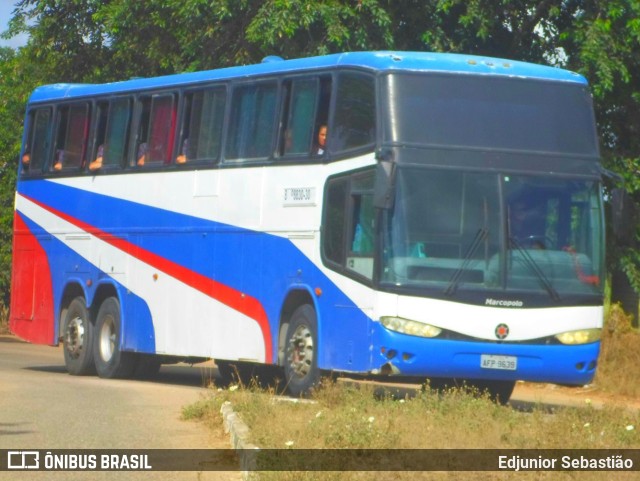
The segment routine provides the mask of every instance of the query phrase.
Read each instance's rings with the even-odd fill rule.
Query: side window
[[[140,98],[140,117],[139,121],[135,160],[137,166],[152,165],[161,165],[170,163],[172,157],[176,118],[175,95],[171,94],[161,94],[150,96]]]
[[[373,195],[374,177],[374,171],[368,171],[330,180],[326,192],[326,203],[323,215],[323,252],[326,259],[349,271],[372,280],[374,263],[374,228],[375,212],[372,199]]]
[[[94,145],[91,158],[93,159],[89,166],[89,170],[96,170],[103,167],[121,167],[126,156],[128,144],[129,130],[131,118],[131,100],[128,98],[119,98],[98,103],[97,125]]]
[[[187,93],[185,97],[182,130],[179,146],[179,151],[176,160],[176,164],[182,164],[192,160],[199,160],[218,161],[220,156],[226,95],[225,88],[214,88]]]
[[[286,118],[283,119],[283,129],[281,155],[307,155],[311,150],[313,135],[314,123],[318,92],[318,83],[317,79],[306,79],[287,82],[286,89],[286,106],[285,110]]]
[[[325,151],[326,130],[330,100],[331,86],[331,76],[322,76],[318,78],[289,80],[284,83],[284,104],[280,135],[279,156],[297,156],[322,155]],[[322,135],[318,135],[322,129]]]
[[[322,240],[324,256],[331,262],[343,266],[346,256],[346,235],[345,231],[346,227],[347,200],[349,183],[349,179],[343,177],[329,180],[325,195],[325,203],[323,217],[323,236]]]
[[[365,174],[367,175],[353,178],[351,191],[352,209],[350,236],[350,253],[355,256],[373,256],[374,228],[373,187],[374,182],[374,178],[373,174]]]
[[[232,98],[230,125],[225,153],[225,160],[236,161],[251,159],[267,158],[271,155],[275,121],[277,84],[273,82],[267,82],[260,84],[235,88]]]
[[[22,158],[23,172],[30,172],[34,173],[41,172],[43,166],[48,157],[51,145],[53,121],[51,108],[42,108],[31,112],[29,115],[29,129]]]
[[[57,111],[57,123],[56,143],[53,163],[51,167],[53,171],[70,170],[80,170],[83,166],[85,157],[89,127],[89,114],[90,110],[88,104],[84,103],[79,105],[63,106],[59,107]]]
[[[332,152],[338,152],[373,145],[375,141],[376,116],[375,101],[375,85],[373,77],[364,74],[342,73],[338,78],[336,106],[333,128],[329,135],[328,142]]]

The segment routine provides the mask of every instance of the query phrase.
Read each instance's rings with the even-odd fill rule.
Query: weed
[[[9,310],[8,305],[7,307],[1,299],[0,302],[0,334],[9,334]]]
[[[625,314],[619,305],[612,305],[609,309],[606,318],[605,326],[603,330],[602,344],[598,367],[596,374],[595,383],[599,388],[608,393],[631,397],[640,397],[640,343],[640,331],[632,327],[631,317]]]
[[[640,425],[640,414],[619,408],[561,408],[550,412],[548,408],[538,407],[529,412],[519,412],[508,406],[497,405],[485,396],[474,395],[459,389],[453,389],[443,393],[427,390],[400,397],[393,395],[381,395],[379,387],[368,383],[323,382],[322,388],[316,390],[310,402],[283,401],[274,396],[272,391],[261,390],[256,387],[212,390],[208,402],[211,413],[218,413],[221,404],[228,399],[250,429],[253,443],[263,448],[292,449],[477,449],[640,449],[640,436],[636,427]],[[323,480],[339,479],[356,480],[388,475],[396,479],[457,479],[461,473],[412,472],[408,473],[318,472],[259,472],[259,479]],[[574,479],[575,473],[519,473],[519,479]],[[509,479],[508,473],[464,473],[465,479]],[[600,473],[581,473],[580,479],[607,479]],[[621,473],[620,479],[632,479],[631,473]],[[303,457],[309,452],[299,451]]]

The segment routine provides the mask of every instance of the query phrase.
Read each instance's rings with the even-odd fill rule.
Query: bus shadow
[[[339,378],[340,382],[354,386],[362,384],[371,384],[373,387],[373,396],[377,399],[390,399],[399,401],[402,400],[412,399],[420,395],[425,391],[420,383],[402,382],[398,384],[390,383],[382,383],[370,380],[363,380],[344,378]],[[535,401],[516,398],[512,398],[505,406],[519,412],[528,413],[541,411],[547,414],[553,414],[560,409],[566,408],[572,406],[555,403],[550,403],[538,400]],[[443,396],[447,393],[439,393],[438,396]]]
[[[118,379],[119,381],[140,382],[148,382],[169,385],[199,387],[206,388],[212,385],[220,386],[222,385],[217,368],[210,366],[172,365],[163,365],[157,375],[149,378],[140,378]],[[56,374],[69,375],[64,365],[45,365],[43,366],[29,366],[22,368],[29,371]],[[94,375],[89,375],[87,376],[79,376],[84,378],[97,377]],[[105,382],[110,381],[105,378]]]

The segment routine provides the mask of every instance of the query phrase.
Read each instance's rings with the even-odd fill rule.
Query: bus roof
[[[517,61],[495,58],[449,53],[411,52],[378,51],[380,52],[355,52],[289,60],[283,60],[278,57],[267,57],[259,64],[224,68],[213,70],[176,74],[150,78],[138,78],[124,81],[102,84],[55,84],[38,87],[32,94],[28,102],[35,103],[100,95],[116,94],[172,86],[178,87],[193,84],[283,73],[308,72],[339,67],[349,67],[381,72],[390,71],[441,72],[476,75],[492,75],[587,84],[586,78],[578,74],[558,68]]]

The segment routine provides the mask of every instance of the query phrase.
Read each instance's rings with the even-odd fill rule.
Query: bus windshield
[[[384,214],[381,284],[394,288],[418,288],[424,293],[425,287],[433,296],[452,297],[465,290],[483,291],[488,297],[490,291],[542,294],[556,301],[601,294],[602,284],[602,214],[598,182],[553,177],[470,172],[411,167],[398,168],[395,202],[392,208]]]
[[[552,152],[565,155],[598,156],[591,97],[585,85],[492,76],[450,75],[441,74],[423,75],[403,73],[387,76],[385,84],[388,93],[381,98],[388,99],[387,122],[384,135],[386,141],[408,145],[422,145],[534,152]]]

